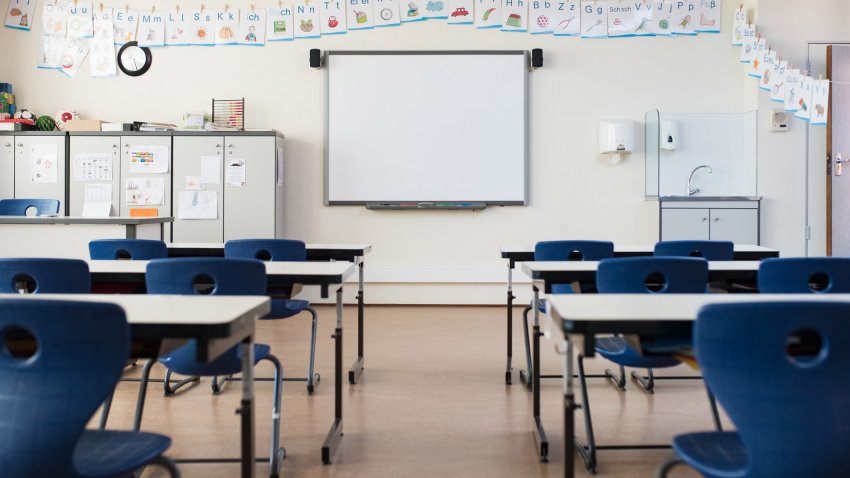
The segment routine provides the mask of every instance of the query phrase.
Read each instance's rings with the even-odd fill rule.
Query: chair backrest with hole
[[[806,258],[776,258],[763,260],[759,265],[758,280],[759,291],[766,293],[850,293],[850,258],[840,257],[810,257]]]
[[[288,261],[293,262],[306,260],[306,246],[304,242],[299,240],[277,239],[244,239],[242,240],[231,240],[226,242],[224,248],[225,257],[230,258],[256,259],[264,261]]]
[[[0,263],[0,293],[91,293],[91,278],[88,265],[84,260],[72,259],[33,258],[1,258]]]
[[[614,242],[606,241],[576,240],[557,240],[555,241],[543,241],[536,243],[534,251],[534,261],[596,261],[613,257],[614,253]],[[571,284],[553,284],[551,288],[552,293],[571,293],[573,290]]]
[[[20,198],[16,199],[4,199],[0,200],[0,216],[27,216],[27,209],[34,208],[34,215],[51,214],[55,215],[59,213],[60,201],[55,199],[27,199]]]
[[[601,260],[598,265],[596,276],[596,285],[599,293],[705,293],[708,280],[708,263],[705,259],[685,257],[629,257]]]
[[[146,285],[148,293],[155,294],[209,295],[266,295],[266,287],[267,283],[265,266],[262,262],[252,259],[236,259],[212,257],[201,257],[197,258],[176,258],[151,260],[146,267]]]
[[[162,241],[156,240],[134,239],[100,239],[90,241],[89,246],[90,258],[93,260],[114,260],[118,259],[145,260],[159,259],[168,257],[167,245]]]
[[[655,244],[653,256],[670,257],[698,257],[713,261],[729,261],[734,260],[734,243],[730,241],[725,241],[711,240],[707,241],[693,240],[684,240],[680,241],[662,241]]]
[[[52,477],[77,477],[72,460],[73,451],[88,421],[117,383],[130,352],[130,332],[123,309],[116,304],[27,299],[0,299],[0,424],[0,441],[3,449],[0,455],[0,476],[7,478]]]
[[[846,385],[850,376],[850,304],[833,302],[750,303],[706,305],[699,313],[693,331],[696,355],[706,382],[733,421],[746,448],[749,469],[745,477],[828,477],[850,476],[850,462],[845,444],[850,443],[850,397]]]

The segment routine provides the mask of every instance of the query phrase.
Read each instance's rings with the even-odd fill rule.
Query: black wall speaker
[[[321,49],[310,49],[309,54],[309,61],[310,67],[315,68],[321,68]]]
[[[541,48],[535,48],[530,51],[532,52],[531,59],[531,64],[533,68],[538,68],[543,66],[543,52]]]

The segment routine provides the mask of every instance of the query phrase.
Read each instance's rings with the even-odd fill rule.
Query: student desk
[[[515,297],[512,293],[512,274],[517,262],[534,261],[534,246],[525,246],[507,245],[501,247],[501,257],[508,260],[507,299],[507,361],[505,375],[506,384],[512,383],[512,327],[513,301]],[[747,261],[760,260],[773,257],[779,257],[779,251],[761,246],[749,245],[734,245],[734,259]],[[625,244],[614,244],[614,257],[653,256],[654,244],[633,245]]]
[[[575,437],[575,425],[574,412],[576,408],[572,377],[573,369],[573,343],[567,338],[571,334],[583,334],[583,349],[585,356],[594,356],[594,337],[598,334],[637,334],[645,337],[672,332],[690,334],[692,324],[701,308],[707,304],[782,301],[837,301],[850,302],[850,294],[675,294],[663,295],[641,294],[558,294],[547,297],[547,312],[563,335],[560,339],[564,348],[564,452],[565,460],[564,477],[574,477],[574,454],[570,449],[573,445],[581,447]]]
[[[8,216],[0,216],[0,257],[48,257],[89,259],[89,241],[97,239],[152,239],[163,240],[163,225],[173,221],[173,217],[155,217],[149,218],[127,217],[91,218],[75,217]]]
[[[240,345],[242,354],[242,367],[243,381],[241,406],[239,412],[241,416],[241,477],[246,478],[254,477],[255,438],[253,408],[254,332],[255,320],[271,311],[269,297],[227,296],[200,297],[168,295],[111,295],[43,294],[23,295],[15,294],[0,294],[0,298],[10,298],[26,300],[66,300],[115,303],[124,309],[131,331],[132,348],[130,356],[134,358],[154,358],[172,351],[190,339],[197,339],[197,360],[207,362],[213,360],[234,346]]]
[[[358,268],[359,275],[357,301],[358,307],[358,357],[349,369],[349,382],[355,385],[364,369],[364,357],[365,353],[364,340],[364,257],[372,250],[372,246],[367,244],[306,244],[307,261],[344,261],[353,262]],[[169,257],[207,257],[211,256],[224,257],[224,243],[167,243]]]
[[[343,306],[342,298],[343,283],[354,271],[355,265],[348,262],[263,262],[266,268],[268,284],[274,286],[289,286],[294,284],[315,285],[320,286],[323,297],[328,297],[330,287],[336,288],[336,326],[333,338],[335,342],[335,382],[334,421],[321,450],[323,463],[329,464],[342,436],[342,400]],[[93,282],[118,283],[145,283],[145,272],[148,261],[106,260],[88,260]],[[242,382],[252,382],[253,376],[245,375]]]
[[[532,278],[533,296],[532,308],[533,316],[533,326],[531,346],[532,358],[532,370],[530,374],[527,370],[521,371],[521,378],[530,383],[533,394],[533,407],[535,426],[535,437],[538,441],[540,456],[543,461],[548,460],[548,441],[540,417],[540,381],[541,377],[539,343],[540,339],[539,296],[541,288],[547,293],[551,292],[552,285],[577,281],[595,282],[598,261],[534,261],[521,263],[522,271]],[[709,281],[739,281],[755,283],[760,261],[709,261]],[[603,301],[622,296],[619,294],[576,294],[574,295],[601,297]],[[728,294],[715,294],[721,297],[728,297]],[[756,294],[743,294],[747,297],[752,297]],[[546,378],[561,378],[557,376],[546,376]],[[654,297],[654,295],[646,294],[646,296]]]

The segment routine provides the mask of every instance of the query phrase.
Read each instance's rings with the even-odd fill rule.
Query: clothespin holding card
[[[156,5],[152,6],[151,12],[152,14],[155,13],[155,6]]]
[[[227,12],[229,8],[229,4],[225,4],[224,10],[225,14]]]
[[[250,4],[250,9],[252,13],[253,13],[255,9],[254,4]]]
[[[200,6],[200,13],[202,14],[205,8],[205,4],[202,3]]]
[[[176,12],[179,16],[180,11],[180,7],[179,4],[176,4],[175,6]]]
[[[125,12],[128,13],[129,13],[129,5],[127,5],[129,4],[125,5]]]
[[[99,4],[100,10],[101,14],[103,11],[103,3],[101,3]]]

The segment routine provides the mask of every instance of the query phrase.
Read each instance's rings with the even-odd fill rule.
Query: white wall
[[[537,240],[557,238],[609,239],[626,243],[652,241],[658,232],[647,226],[647,208],[657,208],[657,203],[644,201],[643,152],[633,154],[615,167],[597,154],[597,120],[618,117],[638,121],[639,152],[643,150],[643,119],[647,110],[712,113],[746,112],[747,89],[738,60],[738,49],[731,47],[729,28],[736,2],[725,1],[722,34],[679,38],[646,38],[587,40],[484,31],[432,21],[258,48],[235,47],[155,49],[152,70],[141,78],[90,79],[85,65],[76,79],[66,79],[59,73],[35,69],[37,33],[0,29],[0,81],[14,83],[20,105],[44,114],[72,107],[87,117],[115,121],[144,120],[178,122],[183,112],[209,109],[210,98],[246,97],[246,126],[278,129],[286,135],[286,235],[312,242],[369,242],[375,247],[366,264],[385,281],[428,280],[431,284],[391,285],[369,284],[368,302],[423,303],[458,302],[501,303],[504,299],[505,266],[498,253],[500,244],[532,244]],[[360,207],[323,207],[323,72],[307,68],[308,49],[526,49],[543,47],[546,66],[530,74],[530,205],[473,212],[368,211]],[[451,283],[469,281],[481,286],[451,287]],[[522,300],[527,297],[526,287],[519,287]],[[139,2],[139,8],[149,7],[151,2]],[[156,3],[158,11],[170,5]]]

